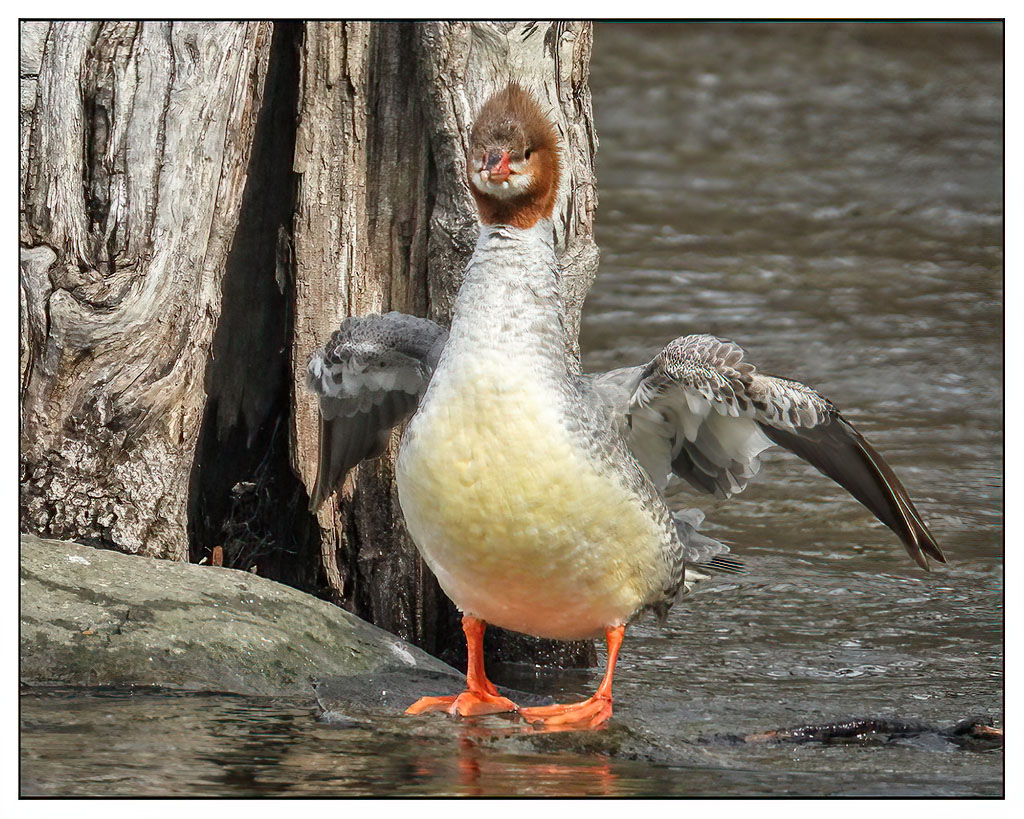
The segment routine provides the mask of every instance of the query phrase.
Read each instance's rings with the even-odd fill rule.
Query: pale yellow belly
[[[443,588],[462,611],[505,628],[546,637],[576,639],[600,634],[606,627],[623,623],[666,584],[667,572],[661,553],[662,534],[655,519],[612,473],[604,470],[576,445],[557,417],[553,400],[542,394],[526,372],[518,381],[505,371],[499,384],[486,373],[468,373],[461,383],[447,383],[443,393],[431,396],[411,425],[400,452],[397,474],[399,494],[408,530]]]

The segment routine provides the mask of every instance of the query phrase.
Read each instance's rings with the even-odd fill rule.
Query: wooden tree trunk
[[[24,527],[42,535],[105,542],[128,551],[181,559],[188,555],[187,516],[190,473],[206,400],[203,377],[221,304],[220,282],[236,226],[269,51],[271,26],[264,23],[82,23],[26,23],[23,45],[21,204],[21,512]]]
[[[591,39],[589,26],[575,24],[360,24],[307,25],[302,51],[302,82],[295,169],[300,175],[295,231],[296,307],[293,372],[295,464],[307,489],[314,484],[318,441],[316,403],[302,386],[303,368],[311,353],[347,315],[392,309],[431,317],[447,325],[455,295],[479,231],[464,169],[468,135],[473,116],[492,92],[514,78],[536,91],[555,116],[565,143],[566,177],[556,211],[556,239],[566,270],[563,281],[568,309],[567,334],[575,349],[582,303],[597,265],[591,225],[596,204],[593,180],[594,134],[586,79]],[[394,485],[394,462],[400,435],[395,432],[388,454],[353,471],[336,501],[329,501],[319,513],[323,565],[334,599],[384,627],[436,653],[457,654],[461,641],[454,608],[446,601],[405,531]],[[560,662],[590,662],[590,647],[545,643],[539,650]],[[505,636],[491,650],[513,659],[535,658],[538,645]]]
[[[446,322],[479,228],[463,171],[469,125],[487,95],[514,78],[537,92],[558,122],[568,169],[556,210],[556,237],[563,264],[568,338],[575,349],[581,305],[595,271],[593,156],[596,144],[586,81],[591,43],[590,26],[573,23],[364,23],[25,24],[22,41],[22,515],[24,528],[44,535],[85,539],[155,556],[200,560],[222,545],[227,563],[305,587],[432,651],[454,658],[462,644],[456,616],[406,535],[394,486],[395,433],[389,453],[354,470],[339,496],[314,517],[305,510],[316,467],[316,405],[302,384],[308,356],[347,315],[395,309]],[[536,645],[499,635],[489,648],[507,658],[579,663],[592,659],[590,646]]]

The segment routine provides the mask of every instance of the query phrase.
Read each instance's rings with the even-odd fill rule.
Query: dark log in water
[[[932,735],[943,738],[962,747],[978,750],[1003,746],[1003,730],[995,727],[992,719],[985,717],[969,717],[949,726],[943,727],[913,719],[888,718],[858,718],[823,724],[811,724],[744,735],[719,735],[701,740],[704,744],[718,742],[763,743],[777,742],[796,743],[856,743],[860,744],[887,743],[900,739]]]

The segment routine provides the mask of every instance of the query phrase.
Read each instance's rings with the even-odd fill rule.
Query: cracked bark
[[[405,533],[393,480],[397,431],[388,454],[355,470],[340,495],[315,518],[304,511],[316,464],[316,405],[301,384],[308,356],[346,315],[393,309],[446,321],[478,232],[462,167],[471,117],[493,89],[514,78],[537,91],[559,124],[568,169],[556,212],[556,239],[563,260],[568,339],[575,345],[582,302],[595,271],[593,157],[596,145],[587,83],[591,27],[575,23],[22,23],[21,98],[21,509],[23,528],[41,535],[90,541],[132,552],[198,561],[222,545],[226,562],[324,595],[395,634],[453,660],[463,648],[457,618]],[[492,633],[488,650],[502,658],[577,664],[593,659],[590,646],[548,644]]]
[[[25,23],[22,64],[36,81],[22,84],[22,164],[21,247],[22,353],[20,469],[22,526],[43,535],[100,542],[133,552],[183,560],[187,555],[186,514],[188,483],[205,400],[202,379],[221,305],[219,284],[236,224],[270,44],[269,23]]]

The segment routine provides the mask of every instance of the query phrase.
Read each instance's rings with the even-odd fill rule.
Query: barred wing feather
[[[692,335],[674,340],[647,366],[638,370],[629,407],[630,441],[637,458],[662,489],[674,473],[700,491],[724,498],[742,491],[760,467],[759,454],[775,443],[789,450],[838,483],[899,536],[911,557],[927,570],[927,556],[944,563],[945,558],[892,468],[827,398],[799,382],[759,373],[744,357],[743,349],[731,342],[706,335]]]
[[[320,444],[317,478],[311,495],[310,507],[314,512],[340,485],[348,471],[363,460],[378,457],[387,446],[391,428],[412,416],[429,381],[447,337],[447,332],[432,321],[393,312],[388,314],[346,318],[324,347],[313,354],[307,369],[307,387],[318,396],[320,409]]]

